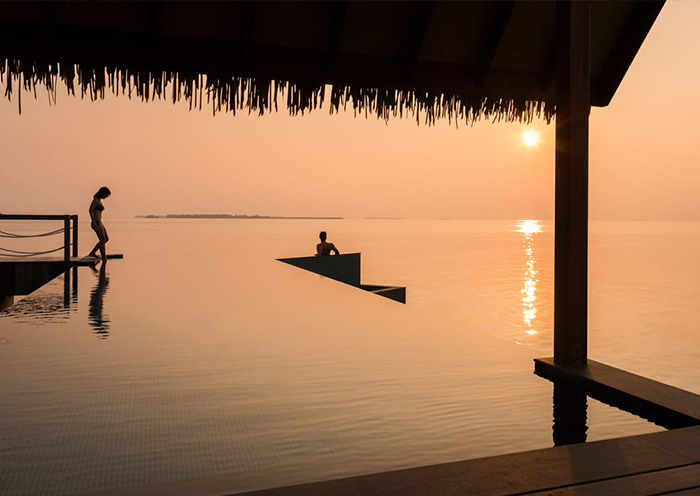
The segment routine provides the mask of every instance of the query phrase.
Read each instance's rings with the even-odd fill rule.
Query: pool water
[[[507,453],[552,446],[552,384],[534,375],[532,358],[551,355],[552,281],[552,236],[550,223],[509,221],[253,220],[136,219],[110,223],[110,251],[124,254],[125,259],[109,261],[104,269],[75,268],[0,314],[0,494],[52,495],[231,473],[235,492]],[[692,247],[700,246],[700,227],[599,224],[591,235],[590,356],[597,360],[698,392],[698,323],[689,306],[700,293],[700,265],[690,262]],[[362,283],[408,286],[406,306],[276,261],[280,257],[312,255],[320,229],[344,252],[362,252]],[[663,430],[639,418],[588,398],[588,441]],[[669,250],[668,243],[685,246],[661,268],[654,250]],[[91,247],[91,232],[84,225],[79,244]]]

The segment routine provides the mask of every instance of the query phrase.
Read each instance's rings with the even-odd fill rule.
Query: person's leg
[[[100,245],[100,235],[98,229],[94,222],[93,224],[92,222],[91,227],[96,234],[98,238],[98,241],[93,248],[89,253],[87,256],[90,257],[95,257]]]
[[[95,257],[98,249],[99,249],[100,245],[100,241],[98,241],[95,245],[93,249],[91,250],[87,256],[90,257]]]
[[[87,256],[95,257],[98,250],[100,251],[102,260],[106,260],[106,249],[105,245],[109,238],[108,237],[106,229],[102,223],[97,223],[99,224],[91,226],[95,232],[98,238],[98,242],[90,252]]]
[[[100,241],[99,242],[99,252],[100,250],[102,260],[105,261],[107,260],[106,253],[106,242],[109,240],[106,229],[101,223],[99,227],[98,237]]]

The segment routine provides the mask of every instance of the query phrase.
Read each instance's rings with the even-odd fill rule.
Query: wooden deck
[[[72,267],[81,266],[94,266],[99,260],[95,257],[70,257],[67,262],[63,256],[42,256],[36,257],[18,258],[0,257],[0,309],[12,304],[11,297],[19,295],[28,295]],[[123,254],[108,254],[107,259],[123,259]]]
[[[0,256],[0,263],[16,263],[20,264],[35,263],[39,262],[44,263],[61,263],[66,262],[62,256],[43,256],[20,258],[4,258]],[[96,264],[99,260],[97,257],[81,256],[70,257],[69,262],[70,266],[88,266]],[[107,260],[116,259],[124,259],[124,254],[107,254]]]

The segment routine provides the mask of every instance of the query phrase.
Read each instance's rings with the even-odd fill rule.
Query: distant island
[[[178,214],[156,215],[150,214],[152,215],[138,215],[134,218],[159,219],[272,219],[295,220],[342,220],[344,217],[296,217],[274,216],[249,215],[213,214]]]

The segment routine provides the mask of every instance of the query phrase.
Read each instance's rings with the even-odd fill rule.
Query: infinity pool
[[[0,493],[50,495],[233,473],[237,485],[231,490],[242,491],[541,448],[552,445],[552,384],[532,374],[534,357],[551,356],[551,233],[543,222],[536,231],[525,232],[512,222],[384,221],[178,220],[140,219],[111,223],[111,251],[125,254],[124,260],[109,261],[105,270],[80,268],[57,279],[0,314]],[[406,306],[278,262],[274,258],[309,255],[322,228],[343,252],[362,252],[363,283],[407,285]],[[657,426],[589,398],[587,439],[593,440],[662,430]],[[81,246],[89,246],[91,232],[81,232]]]

